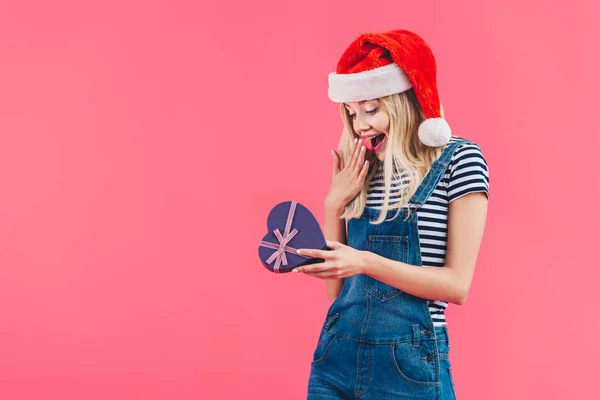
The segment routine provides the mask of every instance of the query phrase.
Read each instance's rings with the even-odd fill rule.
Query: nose
[[[362,117],[356,116],[354,122],[354,131],[360,135],[364,132],[368,131],[370,128],[370,126]]]

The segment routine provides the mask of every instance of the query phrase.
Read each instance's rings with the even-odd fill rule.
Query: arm
[[[454,201],[449,205],[448,226],[448,243],[445,266],[441,267],[429,268],[414,266],[385,258],[369,252],[364,252],[364,273],[389,285],[421,298],[450,302],[456,304],[463,304],[467,299],[483,234],[487,211],[488,197],[483,193],[471,193]]]
[[[337,206],[333,201],[325,200],[325,211],[324,234],[326,240],[339,242],[345,244],[347,232],[345,219],[340,218],[344,211],[344,208]],[[339,296],[343,285],[343,278],[333,278],[325,280],[327,290],[327,294],[330,300],[333,301]]]
[[[365,148],[359,140],[355,138],[354,143],[354,151],[348,166],[344,166],[344,162],[338,153],[332,150],[332,154],[334,158],[332,186],[325,200],[325,211],[324,236],[327,241],[333,241],[346,244],[347,228],[345,219],[340,219],[345,210],[345,206],[358,194],[363,186],[368,171],[369,163],[365,159]],[[341,292],[344,280],[340,277],[332,277],[326,280],[327,294],[330,300],[335,301]]]

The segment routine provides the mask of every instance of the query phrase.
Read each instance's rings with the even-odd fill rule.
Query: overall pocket
[[[379,255],[386,258],[401,262],[408,263],[409,245],[407,236],[379,235],[369,235],[368,240],[368,251]],[[368,276],[366,278],[366,287],[367,291],[380,300],[385,301],[404,293],[400,290]]]
[[[337,340],[337,335],[332,331],[325,331],[320,335],[318,343],[313,355],[313,359],[312,364],[320,364],[324,362],[330,349],[334,344]]]
[[[319,364],[325,361],[326,357],[331,346],[335,343],[337,339],[337,335],[332,331],[330,329],[333,324],[338,317],[339,316],[334,314],[327,317],[323,325],[318,341],[317,346],[314,352],[312,364]]]
[[[412,342],[407,342],[390,345],[390,360],[397,375],[404,381],[412,385],[420,387],[431,387],[439,385],[440,380],[439,371],[439,361],[436,355],[436,341],[421,341],[419,346],[415,347]]]

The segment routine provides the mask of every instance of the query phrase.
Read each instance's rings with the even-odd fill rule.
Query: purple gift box
[[[286,273],[299,266],[323,262],[322,258],[309,258],[297,254],[295,250],[303,248],[329,250],[320,226],[312,213],[301,204],[291,201],[287,201],[278,204],[270,212],[267,221],[268,232],[263,238],[258,247],[259,257],[266,268],[275,273]]]

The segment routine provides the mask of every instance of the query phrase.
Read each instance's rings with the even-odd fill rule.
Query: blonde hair
[[[423,114],[413,89],[401,93],[379,98],[380,109],[389,116],[389,132],[383,161],[379,160],[373,152],[367,152],[366,159],[370,162],[369,171],[360,192],[346,207],[342,219],[360,218],[366,206],[367,195],[369,184],[374,177],[379,166],[383,162],[385,188],[383,206],[378,218],[372,223],[377,224],[384,222],[388,211],[397,209],[396,217],[402,207],[407,205],[435,160],[440,156],[443,149],[428,147],[421,143],[418,137],[418,127],[425,118]],[[342,135],[339,149],[344,165],[349,165],[354,145],[354,139],[360,137],[354,130],[352,121],[346,108],[342,102],[341,106],[341,114],[345,129]],[[391,205],[389,200],[392,180],[407,176],[410,180],[397,203]]]

